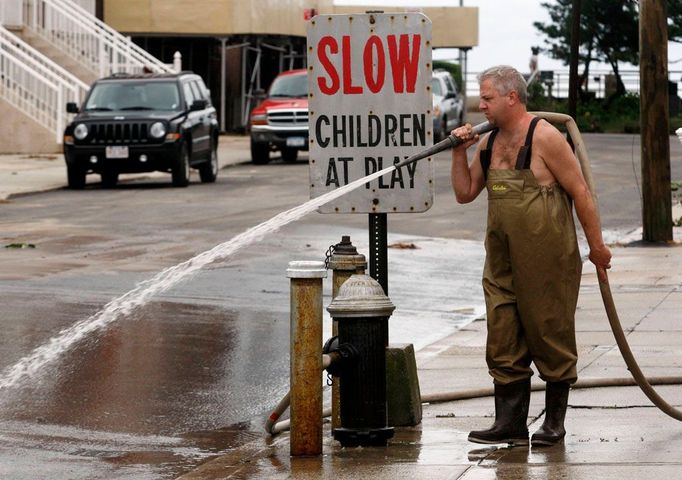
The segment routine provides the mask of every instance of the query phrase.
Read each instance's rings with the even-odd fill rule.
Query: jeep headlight
[[[160,138],[166,135],[167,130],[165,124],[162,122],[156,122],[151,126],[150,131],[150,135],[155,138]]]
[[[74,135],[77,140],[83,140],[87,137],[88,133],[88,128],[86,124],[80,123],[74,129]]]

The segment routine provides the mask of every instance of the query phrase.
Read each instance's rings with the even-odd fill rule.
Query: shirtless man
[[[488,334],[486,349],[486,361],[495,386],[495,422],[490,429],[470,432],[469,441],[480,443],[508,443],[512,445],[528,445],[527,419],[530,393],[531,361],[537,367],[540,377],[547,382],[545,419],[543,425],[531,438],[532,446],[552,445],[562,442],[565,435],[564,422],[570,385],[577,380],[577,354],[574,322],[582,265],[578,249],[572,210],[573,204],[586,236],[590,250],[589,258],[594,263],[600,281],[606,281],[606,269],[610,268],[611,253],[603,242],[597,211],[576,159],[563,135],[550,124],[526,111],[527,92],[524,78],[512,67],[498,65],[480,74],[480,109],[496,129],[483,137],[476,150],[472,163],[468,163],[466,149],[480,140],[468,124],[452,131],[465,142],[452,150],[451,180],[457,201],[464,204],[473,201],[485,187],[488,192],[488,219],[483,287],[486,302]]]

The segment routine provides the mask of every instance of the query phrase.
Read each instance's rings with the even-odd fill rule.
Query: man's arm
[[[536,138],[541,149],[541,156],[547,167],[563,188],[573,200],[578,218],[584,230],[590,250],[589,258],[596,267],[599,280],[604,283],[607,279],[606,269],[610,268],[611,253],[604,243],[597,209],[577,161],[567,142],[558,130],[549,124],[545,124],[537,130]]]
[[[456,199],[458,203],[468,203],[474,200],[481,192],[485,184],[483,172],[480,163],[480,149],[481,141],[476,149],[472,163],[469,165],[466,151],[468,147],[479,141],[479,136],[474,134],[470,123],[451,131],[452,134],[463,139],[465,143],[452,149],[451,180]]]

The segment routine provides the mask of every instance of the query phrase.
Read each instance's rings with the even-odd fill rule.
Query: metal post
[[[258,37],[256,47],[258,50],[256,72],[256,77],[255,81],[256,83],[256,90],[259,90],[261,87],[261,60],[262,62],[261,53],[262,53],[261,46],[260,37]],[[253,85],[253,78],[251,83]],[[250,94],[253,93],[251,89]]]
[[[243,128],[249,124],[243,122],[243,119],[246,118],[245,109],[246,111],[246,88],[247,62],[247,58],[249,54],[249,50],[248,46],[244,46],[242,50],[241,67],[241,80],[240,84],[241,88],[241,102],[240,121],[242,121]]]
[[[322,280],[327,275],[324,262],[314,261],[295,261],[288,264],[287,277],[291,279],[290,292],[290,340],[291,344],[290,353],[290,402],[291,424],[290,451],[291,456],[312,455],[320,455],[322,451],[322,384],[321,380],[322,360],[322,318],[323,314],[322,289]]]
[[[370,276],[376,280],[382,287],[386,295],[388,295],[387,249],[387,213],[380,213],[378,214],[369,214],[369,237],[370,259]]]
[[[221,38],[221,61],[220,96],[220,103],[221,107],[220,120],[220,131],[225,133],[226,129],[226,107],[225,103],[226,99],[226,74],[225,70],[226,66],[226,46],[227,38]]]

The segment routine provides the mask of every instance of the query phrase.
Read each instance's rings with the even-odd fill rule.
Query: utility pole
[[[643,240],[650,242],[672,242],[672,217],[670,164],[667,47],[668,40],[666,2],[661,0],[640,0],[639,40],[640,48],[640,109],[641,143]]]
[[[575,120],[577,116],[578,75],[578,68],[580,35],[581,0],[573,0],[571,19],[571,29],[570,60],[569,81],[568,114]]]

